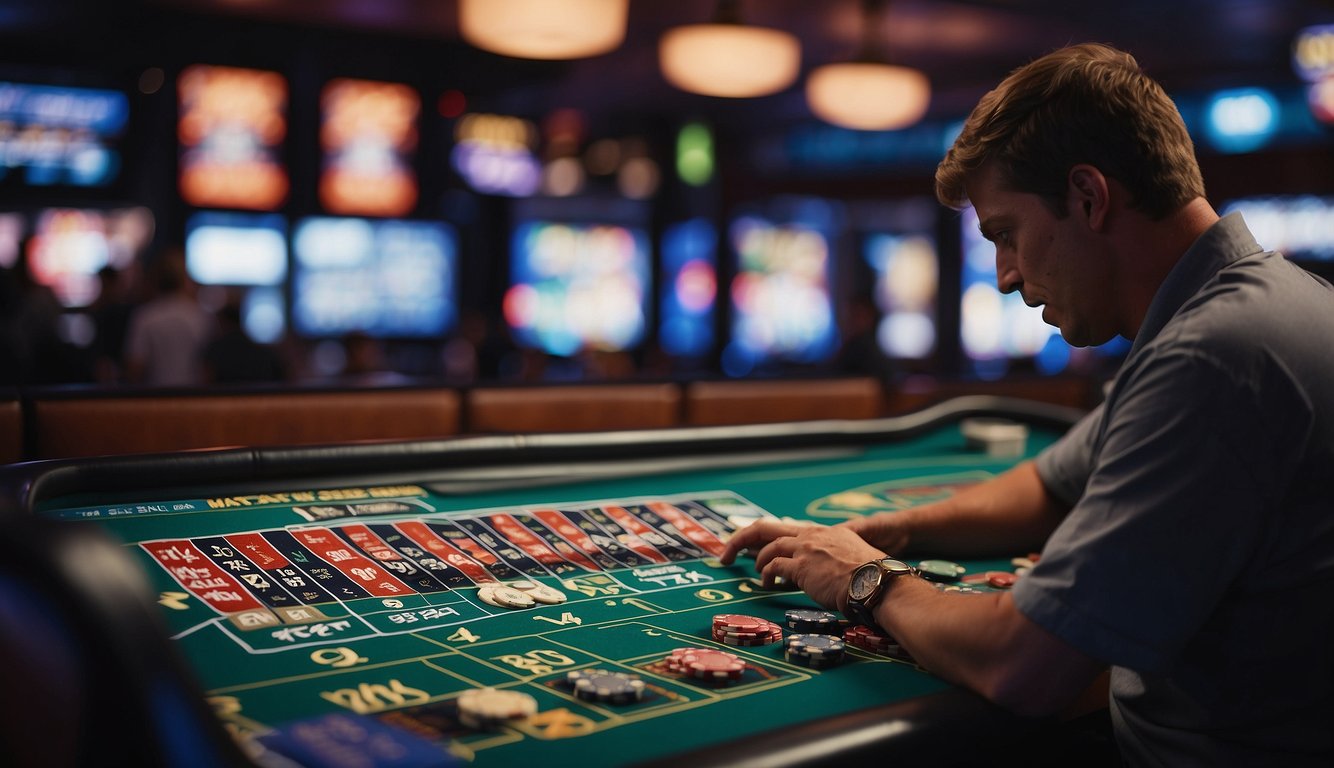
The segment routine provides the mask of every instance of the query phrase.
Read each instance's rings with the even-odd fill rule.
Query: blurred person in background
[[[193,284],[186,275],[183,251],[180,247],[171,247],[154,267],[152,284],[155,292],[151,299],[130,314],[125,343],[125,377],[130,383],[151,386],[200,386],[206,381],[201,353],[213,334],[213,318],[197,303]]]
[[[241,306],[234,300],[228,300],[217,313],[217,333],[203,350],[203,359],[205,378],[208,383],[250,383],[281,382],[285,377],[285,364],[275,348],[258,343],[249,337],[244,330]]]

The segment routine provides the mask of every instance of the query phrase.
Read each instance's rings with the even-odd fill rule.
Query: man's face
[[[1073,208],[1063,220],[1057,217],[1038,195],[1007,189],[994,165],[984,166],[967,185],[968,195],[976,210],[983,236],[995,245],[998,288],[1003,294],[1019,291],[1028,306],[1043,306],[1043,321],[1059,328],[1064,339],[1075,346],[1097,345],[1111,339],[1117,332],[1112,307],[1114,296],[1111,269],[1114,260],[1102,250],[1080,211]],[[1072,206],[1082,206],[1081,202],[1071,197],[1067,202]]]

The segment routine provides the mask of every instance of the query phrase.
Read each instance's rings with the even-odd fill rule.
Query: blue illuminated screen
[[[937,340],[936,313],[939,273],[937,250],[934,238],[926,232],[910,233],[877,233],[864,238],[863,258],[872,269],[875,281],[872,295],[881,316],[876,329],[877,344],[889,357],[904,359],[925,359],[935,351]]]
[[[744,375],[766,361],[813,363],[827,360],[838,347],[838,334],[831,298],[832,259],[830,234],[819,226],[797,218],[780,220],[759,215],[740,215],[733,220],[728,234],[737,269],[730,288],[732,314],[731,339],[723,361],[730,375]]]
[[[442,222],[323,217],[311,217],[297,223],[293,239],[292,317],[294,330],[305,336],[326,337],[361,332],[377,337],[425,337],[443,335],[453,327],[457,317],[457,241],[453,228]]]
[[[660,310],[659,345],[665,353],[678,357],[700,358],[712,351],[714,340],[714,323],[717,289],[716,229],[707,219],[695,218],[669,226],[663,233],[661,275],[659,294]]]
[[[118,145],[128,120],[129,104],[125,93],[109,90],[0,82],[0,179],[17,178],[30,185],[65,185],[89,187],[105,186],[115,180],[120,171],[121,161]]]
[[[1305,261],[1334,262],[1334,198],[1309,195],[1244,198],[1225,203],[1220,210],[1223,215],[1239,211],[1260,245],[1267,249],[1281,252],[1289,259],[1300,262]]]
[[[648,235],[643,229],[622,224],[536,220],[519,222],[512,236],[510,285],[503,299],[503,313],[518,345],[566,357],[583,350],[622,351],[635,348],[645,335],[650,253]]]
[[[285,216],[275,214],[250,214],[219,212],[198,212],[189,217],[186,224],[185,250],[187,271],[195,282],[208,285],[244,285],[267,286],[282,284],[287,274],[287,229]]]

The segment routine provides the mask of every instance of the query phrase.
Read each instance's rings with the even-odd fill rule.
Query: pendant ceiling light
[[[574,59],[602,54],[617,48],[625,38],[628,0],[459,0],[459,32],[467,42],[481,49],[513,57],[533,59]]]
[[[809,107],[818,118],[834,125],[861,130],[892,130],[909,126],[923,117],[930,102],[930,86],[927,77],[918,70],[889,64],[876,41],[876,34],[887,11],[886,0],[863,0],[861,45],[852,61],[824,65],[811,72],[806,82],[806,96]]]
[[[795,36],[781,30],[746,25],[741,21],[737,0],[720,0],[711,23],[687,25],[669,30],[661,39],[659,50],[660,67],[667,81],[684,91],[713,96],[738,98],[768,95],[787,88],[797,79],[800,67],[800,45]]]

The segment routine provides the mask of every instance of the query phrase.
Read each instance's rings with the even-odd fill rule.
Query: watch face
[[[880,583],[882,573],[880,567],[873,563],[868,563],[860,566],[854,571],[849,588],[849,598],[857,601],[865,601],[875,593]]]
[[[907,575],[912,573],[912,567],[899,560],[891,558],[884,558],[879,561],[883,568],[889,573],[895,576]]]

